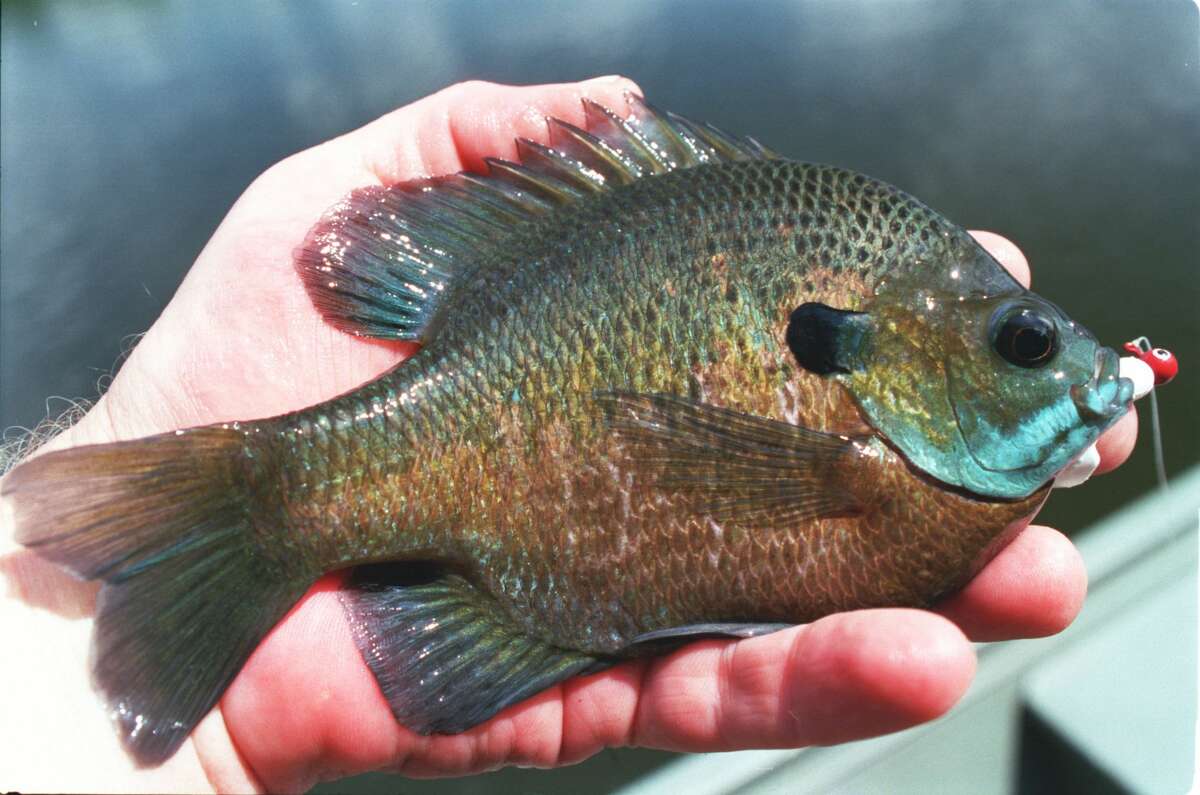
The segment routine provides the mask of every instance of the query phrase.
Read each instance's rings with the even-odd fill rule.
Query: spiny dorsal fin
[[[488,176],[465,173],[355,191],[328,212],[311,231],[296,256],[296,266],[316,307],[330,323],[355,335],[426,342],[437,330],[438,309],[463,276],[503,242],[513,228],[580,199],[644,178],[707,163],[776,157],[752,139],[738,139],[713,128],[658,110],[635,95],[627,94],[628,118],[589,100],[583,100],[587,131],[558,119],[548,119],[549,144],[518,138],[518,163],[488,158]]]

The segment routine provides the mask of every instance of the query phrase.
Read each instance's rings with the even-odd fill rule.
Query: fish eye
[[[1007,361],[1023,368],[1036,368],[1048,363],[1054,356],[1057,350],[1057,336],[1055,327],[1051,320],[1029,308],[1023,308],[1000,316],[993,335],[993,348]]]

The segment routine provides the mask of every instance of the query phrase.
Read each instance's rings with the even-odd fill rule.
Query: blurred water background
[[[0,16],[0,427],[36,425],[47,413],[47,396],[92,398],[128,339],[151,325],[226,210],[249,182],[272,163],[458,80],[477,78],[516,83],[562,81],[609,73],[631,75],[660,106],[755,137],[790,157],[849,166],[900,185],[966,227],[993,229],[1017,241],[1034,265],[1034,286],[1114,346],[1142,333],[1179,354],[1183,373],[1161,396],[1168,470],[1179,473],[1198,460],[1197,406],[1200,402],[1200,81],[1197,69],[1197,11],[1190,2],[963,2],[856,0],[739,3],[630,0],[549,3],[479,0],[410,3],[331,1],[5,2]],[[1054,495],[1042,517],[1069,532],[1080,529],[1154,487],[1150,449],[1146,437],[1128,466],[1099,485]],[[608,753],[599,764],[625,766],[629,775],[666,755]],[[583,767],[571,787],[601,786]],[[452,791],[477,791],[461,781]]]

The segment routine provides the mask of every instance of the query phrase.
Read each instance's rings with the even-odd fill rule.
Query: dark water
[[[1168,467],[1177,472],[1196,462],[1200,369],[1200,159],[1200,82],[1197,70],[1197,12],[1190,2],[898,2],[712,3],[633,0],[599,3],[461,2],[238,2],[6,3],[2,12],[0,194],[0,426],[35,424],[46,414],[46,396],[91,397],[120,352],[123,338],[148,328],[233,200],[250,180],[275,161],[460,79],[477,78],[523,83],[567,80],[614,72],[632,75],[658,104],[760,139],[790,157],[848,165],[902,186],[964,225],[999,231],[1020,243],[1035,267],[1035,287],[1114,345],[1141,333],[1179,353],[1184,374],[1162,394]],[[1145,444],[1121,473],[1083,490],[1055,495],[1043,516],[1068,531],[1079,529],[1153,486],[1149,447]]]

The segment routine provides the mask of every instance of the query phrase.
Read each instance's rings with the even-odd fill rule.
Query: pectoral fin
[[[781,421],[749,415],[673,395],[612,392],[597,395],[608,427],[630,449],[637,468],[660,489],[687,495],[696,511],[721,519],[774,527],[805,519],[853,515],[862,508],[845,481],[845,457],[857,454],[853,438],[815,431]]]
[[[342,602],[352,625],[356,642],[399,723],[421,734],[462,732],[494,716],[497,712],[571,676],[606,669],[613,661],[547,643],[522,631],[491,598],[460,576],[425,567],[397,564],[358,568],[343,591]]]

